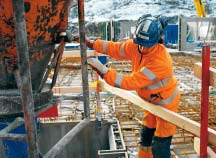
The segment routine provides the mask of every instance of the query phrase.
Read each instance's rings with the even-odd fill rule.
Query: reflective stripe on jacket
[[[170,56],[165,47],[161,44],[157,44],[151,51],[151,52],[146,55],[140,54],[138,50],[138,45],[132,42],[134,40],[129,40],[125,42],[115,42],[99,40],[94,41],[94,49],[98,52],[106,54],[116,59],[121,60],[130,60],[132,63],[132,74],[128,75],[121,74],[114,70],[110,69],[104,76],[105,81],[109,84],[116,87],[123,89],[130,90],[136,90],[139,96],[146,100],[155,104],[164,105],[171,103],[172,101],[178,93],[177,81],[173,75],[172,62],[171,56]]]

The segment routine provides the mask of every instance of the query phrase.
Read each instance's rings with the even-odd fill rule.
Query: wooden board
[[[65,58],[67,58],[70,57],[68,58],[73,57],[79,57],[80,58],[81,57],[81,53],[79,49],[77,50],[65,50],[62,57],[64,59]],[[95,50],[87,50],[87,56],[95,56],[96,54],[96,53]],[[106,56],[106,55],[99,53],[97,53],[98,56]]]
[[[157,106],[145,101],[134,93],[128,91],[113,87],[107,84],[104,80],[100,80],[101,84],[101,88],[106,90],[129,101],[159,117],[165,120],[170,122],[179,127],[186,130],[199,137],[200,137],[200,124],[181,115],[164,108],[159,106]],[[212,129],[208,128],[208,132],[209,136],[208,136],[210,145],[211,144],[216,144],[216,131]]]
[[[195,137],[194,140],[194,149],[200,156],[200,139],[197,137]],[[208,158],[216,158],[216,154],[208,145],[207,150]]]
[[[54,87],[52,90],[54,94],[61,94],[76,93],[83,93],[83,87],[81,86],[70,86],[68,87]],[[96,92],[96,87],[89,87],[89,91],[92,92]]]
[[[201,79],[202,77],[202,63],[198,62],[199,63],[195,63],[194,66],[194,74],[197,78]],[[216,69],[211,67],[210,67],[209,71],[210,69],[210,86],[216,87]]]

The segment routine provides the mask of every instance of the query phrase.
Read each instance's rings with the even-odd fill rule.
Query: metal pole
[[[38,157],[37,148],[37,144],[36,142],[37,138],[35,121],[34,104],[32,93],[30,70],[29,61],[29,55],[27,38],[26,25],[25,18],[24,1],[22,0],[13,0],[14,21],[15,25],[15,32],[17,49],[18,59],[18,64],[21,84],[20,85],[20,89],[22,100],[25,123],[25,126],[27,134],[28,153],[28,157],[31,158],[36,158]]]
[[[3,139],[17,141],[26,141],[26,134],[19,134],[5,133],[1,134],[3,133],[0,133],[0,139]]]
[[[102,110],[101,105],[100,92],[101,88],[100,87],[99,76],[96,72],[96,83],[97,81],[96,90],[96,99],[97,105],[96,103],[97,107],[97,111],[96,115],[97,123],[98,127],[101,128],[102,123],[101,125],[102,119]],[[98,59],[98,56],[95,50],[95,55]]]
[[[101,114],[101,108],[100,95],[100,89],[99,76],[100,75],[96,74],[96,78],[97,86],[96,84],[97,88],[96,86],[96,92],[97,106],[97,114]],[[96,52],[95,51],[95,55],[98,59],[98,56]]]
[[[89,119],[90,117],[90,113],[89,96],[89,92],[88,75],[88,69],[86,59],[87,59],[86,46],[85,28],[84,10],[84,0],[78,0],[78,8],[79,26],[80,42],[81,58],[82,76],[83,93],[84,109],[84,117]],[[84,144],[89,144],[88,139],[89,135],[89,131],[88,127],[85,131],[84,140]],[[86,158],[89,158],[89,152],[88,148],[85,148],[84,150]]]
[[[51,88],[51,90],[54,86],[56,82],[59,70],[60,64],[61,64],[61,60],[63,55],[64,49],[66,43],[65,43],[63,38],[62,37],[60,44],[57,49],[57,55],[58,53],[55,69],[54,74],[52,79]]]
[[[90,118],[90,114],[89,97],[89,93],[88,76],[88,71],[86,59],[87,59],[86,46],[85,29],[84,11],[84,0],[78,0],[78,7],[79,25],[80,43],[81,56],[82,74],[83,93],[84,103],[84,112],[85,118]]]
[[[20,117],[17,117],[15,120],[6,127],[0,131],[0,134],[7,133],[15,129],[21,125],[24,124],[24,119]]]
[[[59,46],[58,47],[55,51],[54,56],[51,61],[47,68],[47,69],[41,82],[37,91],[40,92],[41,92],[46,82],[51,70],[55,64],[54,74],[52,80],[52,82],[50,88],[51,89],[53,88],[56,82],[56,81],[58,74],[61,61],[62,57],[64,51],[65,43],[64,41],[61,41]]]
[[[43,158],[57,158],[60,153],[65,147],[68,143],[70,143],[73,138],[89,124],[90,120],[89,119],[85,119],[83,120],[69,131],[68,133],[55,144],[44,156]]]
[[[208,138],[208,114],[209,96],[209,78],[210,72],[209,74],[210,60],[210,46],[203,46],[202,49],[202,81],[201,104],[201,122],[200,139],[200,158],[207,158],[207,154]]]

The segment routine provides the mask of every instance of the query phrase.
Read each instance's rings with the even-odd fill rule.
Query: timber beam
[[[200,123],[196,122],[177,113],[171,111],[160,106],[157,106],[146,101],[145,101],[141,98],[135,94],[129,91],[128,91],[113,87],[107,84],[104,80],[100,80],[101,84],[101,88],[104,90],[106,90],[120,97],[129,101],[145,110],[146,110],[159,117],[181,128],[186,130],[199,137],[200,137]],[[208,142],[213,145],[216,144],[216,131],[210,128],[208,128]]]
[[[210,77],[209,83],[210,81],[210,86],[216,87],[216,69],[211,67],[210,66],[209,72],[210,70],[210,76],[209,79]],[[201,79],[202,77],[202,63],[198,62],[196,64],[195,62],[194,69],[194,74],[197,78]]]
[[[78,58],[76,57],[80,58],[81,57],[80,52],[80,50],[78,49],[76,50],[65,50],[62,57],[63,59],[66,58],[72,58],[70,57]],[[96,51],[94,50],[87,50],[87,56],[95,56],[97,54],[97,56],[107,56],[103,54],[97,52],[96,54]]]
[[[61,94],[76,93],[83,93],[83,87],[81,86],[71,86],[65,87],[67,86],[64,86],[60,87],[54,87],[52,90],[54,94]],[[89,86],[89,92],[96,92],[96,87]]]

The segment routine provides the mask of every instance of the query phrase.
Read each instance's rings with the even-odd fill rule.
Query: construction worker
[[[110,69],[105,66],[96,58],[88,58],[87,63],[109,84],[115,87],[127,90],[135,90],[140,97],[149,102],[155,104],[155,106],[160,106],[175,112],[177,111],[179,105],[180,95],[178,91],[178,86],[177,81],[173,74],[172,60],[170,55],[162,43],[161,45],[159,42],[163,33],[163,24],[157,18],[149,16],[139,19],[137,25],[134,37],[133,39],[123,42],[116,42],[100,40],[92,41],[86,39],[86,45],[91,48],[92,48],[98,52],[106,54],[118,60],[130,60],[132,65],[132,74],[128,75],[119,73],[116,70]],[[143,123],[140,134],[140,142],[138,152],[138,158],[171,158],[170,149],[171,141],[176,129],[176,126],[154,115],[150,112],[146,111],[144,114]]]

